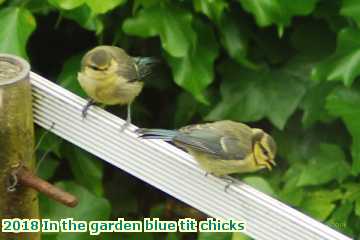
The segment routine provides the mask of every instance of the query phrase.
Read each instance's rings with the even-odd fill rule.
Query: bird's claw
[[[87,112],[88,108],[83,108],[82,113],[82,119],[85,119],[87,115]]]
[[[235,183],[235,180],[232,178],[228,176],[225,176],[220,178],[222,179],[227,183],[224,188],[224,191],[227,192],[227,191],[231,185]]]
[[[82,110],[82,119],[85,119],[87,115],[88,109],[89,111],[90,106],[94,105],[95,101],[94,103],[94,100],[90,99],[87,103]]]
[[[228,188],[235,182],[233,178],[229,176],[218,176],[218,177],[226,182],[226,184],[224,188],[224,191],[227,192]],[[205,172],[204,176],[207,177],[210,173],[210,175],[214,175],[210,172]]]

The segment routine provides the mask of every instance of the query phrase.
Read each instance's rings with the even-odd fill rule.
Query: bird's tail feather
[[[175,143],[177,146],[181,146],[187,148],[187,147],[193,149],[210,154],[217,155],[218,155],[218,152],[216,152],[216,149],[212,149],[210,145],[208,144],[206,140],[199,138],[190,136],[184,133],[180,132],[176,130],[154,129],[151,129],[141,128],[136,130],[136,132],[141,138],[146,139],[159,139]]]
[[[135,131],[137,132],[135,133],[139,134],[140,137],[144,139],[160,139],[166,141],[171,141],[178,135],[178,131],[174,130],[156,129],[151,129],[141,128]]]
[[[158,58],[154,57],[134,57],[134,59],[136,63],[137,64],[141,66],[146,65],[151,65],[160,63],[160,60]]]
[[[152,68],[153,70],[154,66],[160,63],[160,61],[158,58],[154,57],[134,57],[134,59],[138,67],[141,78],[144,78],[148,76],[152,73]]]

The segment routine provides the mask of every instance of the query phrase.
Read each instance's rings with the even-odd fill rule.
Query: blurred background
[[[133,123],[142,127],[177,128],[187,124],[226,119],[241,121],[271,132],[278,144],[277,166],[271,173],[265,172],[236,176],[258,189],[356,239],[360,239],[360,84],[358,79],[360,72],[360,2],[355,0],[312,0],[304,1],[256,0],[71,0],[0,0],[0,52],[12,53],[26,58],[31,64],[33,71],[85,98],[76,78],[82,55],[91,48],[103,44],[120,46],[133,56],[156,56],[164,61],[146,82],[144,91],[133,104]],[[148,216],[171,220],[188,217],[202,219],[206,216],[139,180],[49,133],[37,148],[37,159],[43,159],[38,172],[42,177],[79,196],[81,203],[76,209],[69,209],[40,196],[41,217],[55,219],[71,217],[77,220],[116,220],[119,216],[134,221]],[[86,233],[43,234],[43,239],[165,239],[250,239],[239,234],[223,233],[187,233],[105,234],[100,237],[91,237]],[[107,111],[126,118],[126,107],[107,107]],[[45,130],[39,128],[35,130],[38,142]]]

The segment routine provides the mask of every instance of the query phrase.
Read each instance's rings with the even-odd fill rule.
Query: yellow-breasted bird
[[[123,49],[113,46],[98,46],[86,53],[82,59],[81,66],[81,70],[78,74],[78,80],[81,86],[90,98],[89,102],[82,111],[83,117],[86,117],[86,113],[89,107],[95,103],[101,103],[105,105],[115,105],[119,104],[128,106],[127,113],[127,126],[131,121],[131,104],[140,93],[143,87],[143,82],[141,81],[151,73],[151,69],[158,60],[151,57],[130,57]]]
[[[228,120],[224,120],[211,123],[199,124],[186,126],[177,130],[151,129],[138,129],[137,132],[141,138],[148,139],[160,139],[174,143],[177,146],[185,150],[197,160],[199,164],[206,172],[220,177],[235,173],[253,172],[267,167],[270,171],[275,164],[276,144],[272,137],[260,129],[250,127],[242,123]]]

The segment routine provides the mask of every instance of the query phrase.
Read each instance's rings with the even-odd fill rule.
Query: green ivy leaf
[[[82,55],[76,55],[74,56],[73,56],[67,60],[65,62],[62,68],[62,70],[58,78],[58,84],[67,89],[82,97],[86,97],[86,94],[81,87],[77,79],[77,74],[80,70],[81,65],[81,61]]]
[[[73,182],[59,182],[54,185],[72,194],[78,198],[79,204],[74,208],[69,208],[46,197],[41,195],[40,198],[40,207],[43,218],[48,218],[52,220],[58,220],[68,218],[73,218],[74,220],[89,221],[95,221],[108,220],[110,215],[110,204],[106,199],[96,196],[81,186],[80,186]],[[67,240],[85,239],[89,239],[89,232],[79,233],[75,233],[61,232],[54,234],[46,234],[46,236],[56,235],[58,240],[69,239]]]
[[[214,62],[218,54],[218,46],[213,32],[211,28],[199,21],[195,21],[194,28],[198,35],[198,42],[196,46],[189,49],[189,53],[184,57],[177,57],[167,56],[167,60],[169,63],[173,73],[176,83],[180,86],[192,93],[197,100],[203,103],[208,103],[204,95],[204,90],[214,79],[214,72],[213,68]]]
[[[45,180],[52,178],[56,170],[60,164],[59,160],[52,157],[48,155],[40,164],[37,171],[37,175],[41,178]],[[41,159],[40,157],[39,160]],[[44,152],[43,154],[45,154]]]
[[[78,198],[79,202],[78,206],[74,208],[69,208],[53,200],[46,197],[41,197],[41,205],[42,214],[44,218],[56,219],[67,218],[69,217],[80,220],[107,220],[109,216],[110,207],[109,203],[106,199],[96,196],[83,187],[73,182],[69,181],[63,181],[55,183],[55,187],[56,186],[72,194]]]
[[[141,9],[135,17],[126,19],[123,25],[123,29],[126,34],[142,37],[149,37],[160,36],[162,46],[172,57],[186,57],[190,49],[195,46],[196,40],[196,34],[192,27],[193,18],[191,13],[174,5],[164,4],[157,6],[149,6],[151,7]]]
[[[347,201],[345,201],[337,208],[336,208],[331,217],[326,223],[331,227],[343,232],[345,231],[346,229],[348,234],[351,230],[348,226],[347,222],[349,217],[352,212],[354,207],[352,203]]]
[[[285,185],[284,186],[281,190],[279,194],[280,199],[285,202],[293,206],[299,206],[302,201],[304,198],[305,194],[304,189],[297,186],[297,184],[300,174],[303,169],[303,166],[298,164],[292,164],[283,177]]]
[[[318,190],[314,191],[307,195],[307,197],[313,197],[320,200],[326,200],[332,202],[339,201],[337,200],[341,200],[345,197],[344,196],[343,192],[339,189],[334,189],[330,190],[326,189],[328,190]]]
[[[357,200],[356,199],[360,198],[360,184],[358,183],[352,182],[348,182],[342,185],[346,190],[344,197],[347,201],[353,202]]]
[[[103,23],[99,17],[98,15],[94,15],[90,8],[86,5],[83,5],[79,7],[68,11],[62,11],[62,16],[69,19],[73,20],[79,24],[81,26],[88,30],[97,32],[95,34],[99,34],[103,31],[104,27]]]
[[[328,83],[322,83],[311,87],[308,90],[300,107],[305,111],[302,118],[303,127],[307,128],[311,126],[318,121],[324,122],[329,121],[331,117],[325,108],[326,98],[334,88],[334,84]]]
[[[271,24],[275,23],[279,25],[282,27],[286,24],[288,24],[287,19],[282,19],[282,12],[283,10],[281,5],[279,1],[277,0],[256,0],[252,1],[246,0],[239,0],[239,1],[242,6],[247,12],[252,13],[255,17],[257,24],[262,27],[271,25]]]
[[[86,3],[91,9],[94,14],[103,14],[113,9],[126,3],[126,0],[105,0],[107,1],[101,0],[87,0]]]
[[[286,69],[284,71],[280,70],[268,71],[270,70],[254,71],[242,68],[238,65],[231,62],[227,62],[222,67],[220,71],[223,77],[223,82],[220,90],[223,99],[206,118],[209,120],[232,119],[246,122],[251,121],[258,121],[266,116],[278,129],[283,129],[288,118],[293,114],[301,100],[305,92],[305,87],[301,80]]]
[[[348,134],[343,132],[337,131],[333,131],[334,127],[333,125],[319,125],[319,127],[313,127],[305,131],[301,128],[301,124],[298,120],[300,119],[292,119],[287,126],[283,131],[273,131],[272,134],[277,143],[278,149],[278,154],[281,158],[286,159],[288,163],[292,166],[297,167],[304,167],[311,158],[319,153],[320,145],[323,143],[331,143],[335,145],[340,146],[345,149],[349,144]],[[301,173],[300,169],[296,169],[294,173]],[[298,175],[295,174],[290,176],[292,178]],[[286,178],[286,182],[291,179]]]
[[[208,17],[212,20],[216,22],[218,22],[223,15],[224,11],[228,8],[228,2],[225,0],[194,0],[193,3],[195,10],[202,13]]]
[[[85,0],[48,0],[49,3],[56,7],[60,9],[69,10],[76,8],[80,6],[86,2]]]
[[[355,205],[355,214],[358,216],[360,216],[360,197],[356,200]]]
[[[313,79],[318,80],[338,81],[342,81],[347,86],[351,86],[354,80],[360,73],[360,30],[351,28],[346,28],[341,31],[338,35],[337,48],[334,54],[319,64],[313,69],[312,74]]]
[[[352,150],[352,157],[353,161],[352,168],[352,174],[360,174],[360,87],[357,83],[357,86],[355,86],[351,89],[343,87],[335,89],[329,96],[327,99],[326,107],[330,113],[337,117],[341,117],[350,133],[352,136],[353,141],[351,146]]]
[[[305,191],[303,188],[297,187],[296,182],[297,179],[295,179],[295,181],[290,182],[292,183],[287,183],[279,194],[280,199],[288,204],[292,206],[299,206],[304,197],[305,193]]]
[[[334,202],[342,198],[343,194],[338,190],[331,191],[319,190],[320,191],[310,192],[301,204],[301,207],[303,211],[316,219],[320,221],[323,221],[332,213],[336,206]]]
[[[156,5],[157,5],[163,0],[134,0],[133,8],[133,12],[136,12],[141,6],[146,7],[150,7]]]
[[[239,19],[239,17],[231,12],[227,12],[224,14],[225,10],[228,8],[228,3],[223,0],[219,1],[207,0],[195,0],[194,3],[195,10],[203,13],[216,23],[221,38],[221,42],[230,56],[239,63],[251,68],[255,68],[257,67],[254,63],[250,62],[247,58],[249,37],[250,33],[249,27],[245,23],[244,19]]]
[[[177,97],[176,109],[177,109],[174,116],[174,122],[175,128],[179,128],[183,126],[188,124],[191,119],[197,111],[199,106],[199,104],[193,97],[193,96],[186,92],[181,92]]]
[[[355,20],[359,27],[360,25],[360,2],[355,0],[343,0],[340,12],[341,15],[352,18]]]
[[[36,21],[31,12],[26,9],[22,8],[14,7],[8,7],[0,10],[0,40],[0,52],[14,54],[23,57],[27,58],[26,50],[26,46],[28,39],[36,27]]]
[[[101,161],[97,159],[92,155],[88,153],[81,149],[75,148],[70,144],[65,144],[62,149],[62,155],[67,158],[71,168],[72,172],[74,175],[76,180],[88,189],[94,193],[98,196],[102,196],[103,192],[102,180],[103,174],[103,166]]]
[[[279,32],[281,36],[282,29],[286,26],[289,25],[292,17],[298,15],[308,15],[313,11],[318,0],[311,0],[305,1],[299,0],[293,1],[271,0],[238,0],[244,9],[255,16],[256,21],[259,26],[263,27],[275,24],[278,26]]]
[[[298,167],[297,163],[298,164],[302,165],[306,163],[306,160],[313,156],[317,149],[319,145],[318,139],[314,138],[314,133],[309,131],[305,136],[300,130],[301,126],[299,123],[292,127],[292,122],[290,122],[291,125],[286,129],[282,131],[276,131],[272,134],[276,141],[278,146],[278,155],[283,158],[287,160],[292,167]],[[299,170],[298,169],[289,175],[291,176],[289,180],[293,178],[299,174]]]
[[[248,47],[249,41],[250,31],[242,19],[237,19],[233,14],[227,13],[229,14],[223,15],[219,22],[218,27],[220,34],[221,38],[221,42],[230,56],[236,61],[241,64],[250,68],[256,68],[258,67],[247,58],[248,52]]]
[[[308,163],[304,168],[301,173],[297,185],[299,186],[320,185],[331,181],[336,179],[338,182],[342,182],[345,178],[349,176],[350,172],[350,167],[345,160],[345,156],[342,150],[339,146],[331,144],[326,144],[321,144],[318,152],[310,159]],[[321,171],[318,170],[321,169]]]
[[[55,10],[55,7],[47,1],[29,0],[26,4],[26,9],[27,9],[35,15],[44,15],[44,16],[48,14],[52,11]]]
[[[271,196],[276,196],[276,195],[273,189],[269,183],[264,179],[260,177],[253,176],[249,176],[249,177],[242,178],[243,181],[253,187]]]
[[[218,54],[218,46],[214,35],[212,29],[199,21],[194,21],[191,14],[183,9],[176,6],[163,3],[158,6],[151,5],[150,7],[141,9],[135,18],[127,19],[124,23],[123,28],[126,33],[144,37],[151,37],[159,35],[161,39],[162,46],[168,52],[167,59],[171,67],[174,77],[176,83],[193,94],[196,99],[201,102],[207,103],[203,91],[213,80],[213,63]]]

